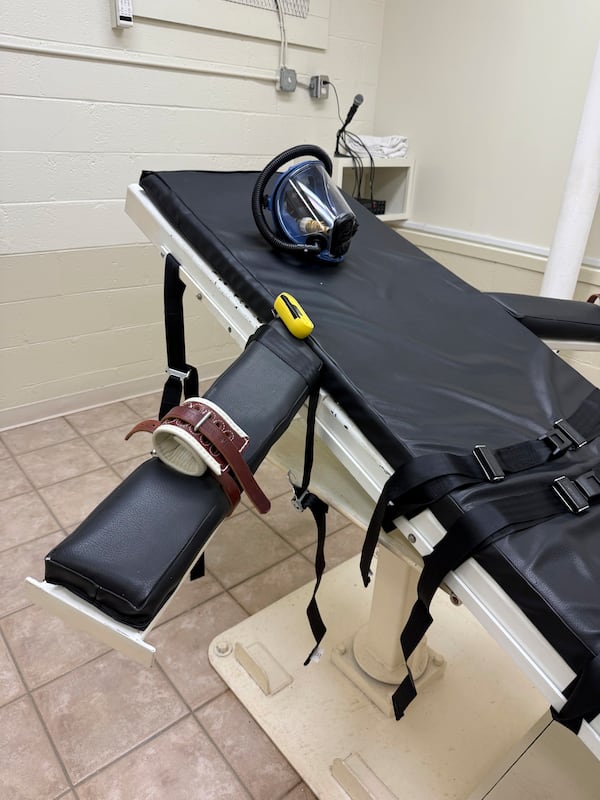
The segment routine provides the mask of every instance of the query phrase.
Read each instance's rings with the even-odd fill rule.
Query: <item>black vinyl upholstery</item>
[[[48,554],[45,564],[45,580],[67,587],[116,619],[138,628],[144,628],[156,615],[203,549],[216,528],[228,512],[228,502],[218,483],[208,473],[197,479],[176,473],[156,458],[150,458],[121,483],[80,525],[75,531]],[[291,337],[278,321],[263,328],[242,354],[204,395],[234,418],[251,439],[243,455],[254,472],[276,440],[282,435],[318,377],[321,363],[305,344]]]
[[[403,238],[354,201],[350,201],[360,226],[344,262],[330,266],[268,249],[255,227],[249,203],[257,173],[180,172],[144,173],[139,183],[159,211],[259,317],[268,318],[274,297],[285,289],[297,298],[316,325],[309,342],[323,362],[322,383],[394,469],[412,457],[436,453],[466,453],[479,443],[496,448],[543,436],[557,419],[569,418],[593,389],[590,383],[555,354],[496,300],[474,289]],[[600,538],[600,505],[579,516],[566,512],[555,520],[513,532],[508,530],[476,556],[575,670],[600,650]],[[486,483],[451,492],[432,509],[447,528],[465,510],[541,487],[550,492],[553,479],[562,474],[576,476],[600,462],[600,443],[597,439],[578,450],[570,450],[559,459],[494,484]],[[589,314],[598,314],[590,304]]]
[[[285,344],[310,353],[321,366],[321,383],[393,469],[430,454],[469,455],[477,444],[497,449],[543,437],[557,420],[571,418],[594,390],[591,384],[547,347],[537,336],[573,336],[573,327],[561,329],[554,310],[542,312],[536,302],[525,310],[501,296],[491,297],[477,291],[393,231],[355,201],[351,201],[360,227],[342,264],[328,264],[268,249],[253,222],[250,201],[257,172],[144,172],[140,184],[155,207],[263,322],[269,321],[274,298],[283,290],[294,294],[315,324],[314,333],[303,343]],[[188,493],[187,479],[165,475],[162,466],[150,461],[114,492],[78,530],[47,557],[47,578],[65,584],[131,624],[143,626],[166,599],[191,552],[199,553],[225,510],[215,485],[181,504],[186,510],[175,536],[150,547],[164,528],[174,534],[171,498]],[[578,516],[566,510],[553,518],[504,528],[474,555],[576,672],[600,654],[600,502]],[[259,453],[249,456],[253,470],[308,392],[308,382],[283,359],[275,360],[255,341],[231,370],[218,380],[209,395],[259,443]],[[548,492],[556,503],[552,483],[561,474],[574,478],[600,464],[600,439],[596,436],[583,446],[493,484],[487,481],[449,490],[431,508],[447,530],[462,514],[492,506],[504,499]],[[590,304],[578,323],[581,335],[596,342],[598,310]],[[122,500],[129,490],[136,495],[135,514]],[[118,553],[124,536],[128,540],[126,557]],[[143,579],[129,575],[136,567],[144,572]],[[117,557],[108,551],[117,545]]]
[[[589,302],[509,293],[490,293],[488,294],[526,327],[537,335],[549,339],[570,340],[600,343],[600,306]]]

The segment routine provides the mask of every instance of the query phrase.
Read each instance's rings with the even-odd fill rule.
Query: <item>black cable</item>
[[[341,116],[339,98],[337,90],[335,85],[332,81],[326,80],[322,82],[325,85],[330,85],[333,89],[335,94],[337,106],[337,111],[340,122],[343,126],[343,120]]]
[[[375,168],[374,160],[371,153],[360,137],[349,131],[345,132],[354,144],[358,143],[367,155],[369,159],[370,165],[369,185],[370,193],[370,199],[372,205],[373,203],[373,191]],[[345,146],[348,150],[348,143],[344,142]],[[361,156],[357,154],[360,159],[361,157],[361,168],[362,166],[362,160]],[[362,176],[361,181],[362,183]]]
[[[373,209],[373,194],[375,167],[373,158],[369,150],[360,137],[348,130],[345,130],[338,134],[338,138],[336,142],[336,152],[340,144],[352,161],[355,181],[351,196],[361,199],[361,191],[364,174],[364,167],[361,154],[356,151],[356,143],[360,146],[367,155],[369,159],[369,199]],[[338,117],[343,127],[344,123],[341,115],[339,98],[336,86],[332,81],[324,81],[333,88],[336,99]]]

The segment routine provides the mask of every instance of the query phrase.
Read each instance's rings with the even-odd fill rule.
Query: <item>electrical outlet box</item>
[[[111,22],[113,29],[119,29],[133,26],[133,0],[109,0],[111,9]]]
[[[280,71],[278,87],[280,91],[287,92],[295,92],[297,85],[297,75],[295,70],[287,67],[281,67]]]
[[[329,94],[329,80],[327,75],[315,75],[310,78],[309,87],[309,92],[310,96],[316,99],[327,99]]]

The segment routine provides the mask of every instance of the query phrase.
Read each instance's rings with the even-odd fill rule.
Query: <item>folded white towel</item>
[[[352,148],[358,155],[366,156],[390,158],[406,157],[408,150],[408,146],[407,137],[397,135],[383,136],[360,135],[360,142],[355,138],[352,143]]]

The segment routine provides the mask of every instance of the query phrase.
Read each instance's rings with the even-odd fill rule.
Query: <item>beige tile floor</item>
[[[187,585],[169,608],[167,616],[151,635],[162,652],[155,667],[147,671],[27,602],[22,584],[26,575],[43,578],[43,556],[76,526],[147,454],[149,440],[141,435],[124,443],[123,435],[137,420],[157,414],[158,394],[117,403],[0,433],[0,799],[5,800],[184,800],[305,800],[315,797],[208,664],[207,646],[215,635],[313,579],[314,524],[310,515],[293,511],[286,476],[266,461],[257,474],[274,507],[269,515],[261,518],[243,504],[220,528],[207,548],[207,577]],[[362,533],[337,513],[329,511],[327,557],[329,569],[360,551]]]

